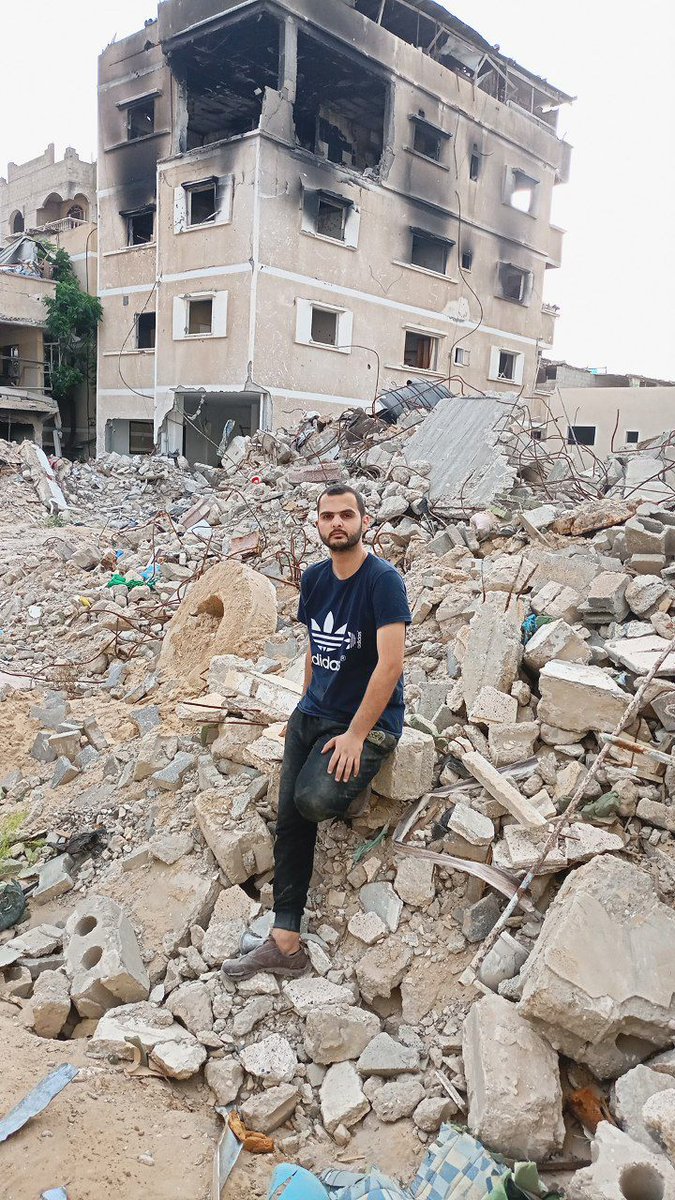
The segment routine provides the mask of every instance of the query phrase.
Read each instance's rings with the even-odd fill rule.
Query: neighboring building
[[[557,388],[634,388],[655,387],[662,388],[675,386],[674,382],[636,374],[613,374],[604,369],[575,367],[565,362],[542,359],[538,374],[535,392],[542,395],[550,394]]]
[[[47,314],[43,299],[54,295],[55,285],[51,279],[49,265],[41,256],[39,247],[33,239],[25,235],[15,238],[9,247],[0,251],[0,438],[19,442],[28,438],[59,453],[61,423],[58,405],[49,394],[49,367],[46,361],[44,336]]]
[[[21,164],[9,162],[6,179],[0,177],[0,242],[4,243],[8,236],[39,228],[66,218],[72,218],[78,221],[96,221],[96,164],[82,161],[73,147],[67,147],[62,161],[55,162],[55,148],[52,142],[41,156]]]
[[[633,448],[638,443],[662,434],[675,426],[675,385],[649,385],[595,387],[559,387],[544,401],[541,395],[530,401],[534,436],[546,447],[566,445],[577,449],[585,447],[597,458],[604,459],[611,453]]]
[[[7,180],[0,178],[0,246],[4,246],[11,257],[13,247],[21,243],[24,232],[65,251],[69,254],[81,286],[91,294],[97,293],[96,163],[83,162],[72,147],[67,147],[62,161],[55,162],[54,144],[50,144],[43,155],[22,164],[8,163]],[[96,440],[95,385],[91,383],[78,389],[74,402],[69,402],[62,413],[64,450],[70,455],[94,453]],[[0,278],[0,307],[7,282],[4,273]],[[49,362],[51,352],[48,343],[43,352]]]
[[[562,232],[550,224],[552,188],[567,179],[570,148],[556,133],[557,109],[571,98],[513,62],[431,0],[166,0],[144,29],[104,50],[99,69],[99,210],[101,249],[99,283],[104,315],[99,337],[97,450],[142,451],[155,441],[166,451],[181,450],[190,458],[216,462],[225,423],[231,418],[243,432],[293,421],[300,410],[370,406],[379,393],[417,380],[452,380],[455,386],[510,391],[533,388],[541,351],[552,344],[556,308],[542,302],[545,271],[560,264]]]

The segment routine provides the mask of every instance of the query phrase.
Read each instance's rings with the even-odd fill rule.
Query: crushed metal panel
[[[433,503],[469,510],[482,508],[494,501],[496,495],[513,487],[517,468],[510,463],[499,440],[513,412],[514,400],[501,395],[448,397],[440,401],[419,427],[406,446],[405,453],[408,461],[425,460],[431,464],[429,500]]]

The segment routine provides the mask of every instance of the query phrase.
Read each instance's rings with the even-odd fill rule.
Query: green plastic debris
[[[22,888],[18,882],[12,881],[0,888],[0,932],[15,926],[21,919],[26,907],[26,899]]]
[[[374,849],[378,847],[386,838],[390,827],[387,825],[379,832],[375,838],[360,845],[355,852],[353,858],[353,865],[357,865],[364,858]]]
[[[110,588],[121,585],[125,586],[130,590],[142,586],[147,586],[154,590],[155,588],[155,582],[153,578],[138,580],[127,580],[125,576],[115,572],[105,587]]]

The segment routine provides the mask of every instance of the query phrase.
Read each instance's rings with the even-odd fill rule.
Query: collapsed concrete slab
[[[202,793],[195,802],[196,817],[205,840],[231,884],[239,884],[272,868],[273,864],[273,841],[266,824],[256,811],[250,811],[231,822],[231,798],[214,791]]]
[[[469,1097],[468,1129],[490,1149],[516,1159],[540,1162],[562,1147],[565,1131],[562,1113],[562,1093],[557,1056],[551,1047],[511,1003],[496,994],[482,998],[473,1005],[464,1023],[463,1058]]]
[[[519,1009],[555,1047],[576,1061],[586,1063],[600,1078],[615,1078],[656,1051],[672,1044],[673,1003],[675,995],[675,913],[658,899],[649,875],[628,863],[604,855],[579,868],[566,879],[548,911],[539,938],[522,972],[523,991]]]
[[[71,981],[71,994],[73,1002],[82,1017],[100,1017],[120,1001],[127,1003],[148,999],[150,982],[132,925],[118,904],[104,896],[90,895],[71,915],[65,927],[64,946],[66,968]]]
[[[655,1155],[613,1125],[603,1121],[598,1126],[591,1148],[592,1165],[575,1173],[566,1188],[567,1200],[675,1200],[675,1170],[663,1155]]]
[[[541,626],[532,636],[525,646],[524,657],[526,664],[539,672],[549,662],[553,660],[575,662],[586,664],[591,661],[591,650],[571,625],[561,618]]]
[[[497,611],[492,605],[484,604],[472,619],[469,628],[467,645],[462,664],[462,689],[467,712],[471,711],[482,689],[488,685],[500,691],[508,694],[518,674],[523,652],[518,618],[510,612],[506,613]]]
[[[200,681],[213,656],[231,654],[255,657],[262,654],[266,639],[276,632],[277,618],[276,591],[268,578],[243,564],[231,561],[213,567],[189,588],[187,595],[166,627],[158,668],[165,678]]]
[[[540,720],[547,725],[583,734],[592,730],[612,732],[623,716],[630,702],[630,698],[608,674],[599,667],[555,660],[543,665],[539,679],[541,697],[537,714]]]

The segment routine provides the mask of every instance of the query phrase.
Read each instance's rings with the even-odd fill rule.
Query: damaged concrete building
[[[513,62],[431,0],[325,0],[319,13],[304,0],[165,0],[143,30],[106,48],[99,62],[99,200],[102,252],[99,286],[105,314],[99,342],[98,451],[184,450],[189,459],[216,462],[224,428],[252,429],[284,424],[302,407],[329,413],[354,404],[369,406],[378,394],[413,380],[461,378],[470,386],[509,391],[534,383],[540,350],[551,344],[556,310],[541,301],[545,271],[560,264],[562,232],[550,223],[552,188],[567,179],[570,148],[556,133],[558,108],[571,98]]]
[[[81,159],[74,147],[67,147],[62,160],[56,161],[54,143],[50,143],[42,155],[20,164],[9,161],[6,178],[0,178],[0,238],[60,222],[96,222],[96,164]]]

